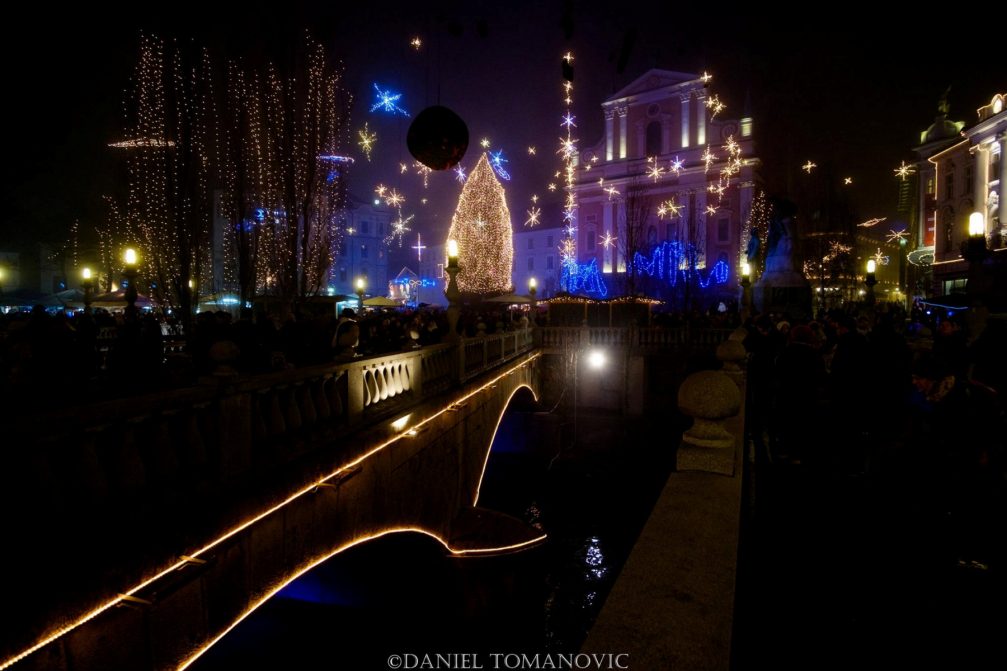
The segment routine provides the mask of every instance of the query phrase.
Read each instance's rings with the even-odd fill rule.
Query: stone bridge
[[[85,406],[25,418],[12,430],[0,494],[14,542],[5,556],[8,622],[16,621],[1,640],[0,667],[66,670],[182,669],[290,581],[347,548],[389,533],[423,533],[436,539],[454,556],[470,556],[521,550],[544,541],[545,535],[520,521],[479,507],[479,489],[497,427],[509,407],[531,408],[549,382],[544,370],[550,357],[595,346],[626,352],[620,372],[611,376],[627,398],[640,394],[647,353],[679,348],[711,348],[727,337],[727,331],[641,328],[548,328],[518,331],[376,357],[248,377],[218,375],[198,387]]]
[[[5,633],[2,668],[74,669],[180,669],[291,580],[340,551],[387,533],[410,532],[432,535],[457,557],[514,551],[541,542],[546,536],[513,518],[478,508],[479,488],[497,426],[510,404],[532,405],[537,397],[539,356],[530,329],[449,345],[247,378],[220,377],[198,388],[77,408],[26,420],[25,430],[8,451],[3,498],[21,548],[7,554],[7,585],[15,585],[5,603],[9,621],[22,623]]]

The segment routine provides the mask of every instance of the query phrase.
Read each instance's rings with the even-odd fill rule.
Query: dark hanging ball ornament
[[[468,146],[469,136],[467,125],[454,111],[442,106],[432,106],[425,109],[416,116],[409,128],[406,140],[409,151],[417,161],[434,170],[447,170],[456,165],[464,156]]]

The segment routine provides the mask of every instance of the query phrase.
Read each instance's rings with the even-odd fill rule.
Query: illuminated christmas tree
[[[487,294],[511,291],[512,277],[513,244],[511,222],[503,187],[498,180],[485,154],[483,154],[465,182],[451,225],[448,238],[458,241],[460,273],[457,278],[461,292]]]

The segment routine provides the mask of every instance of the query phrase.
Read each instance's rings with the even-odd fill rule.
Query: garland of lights
[[[695,245],[682,243],[676,240],[662,242],[655,246],[648,259],[637,251],[634,255],[634,266],[638,272],[660,279],[667,278],[667,282],[673,287],[677,285],[679,278],[687,280],[691,277],[695,277],[700,287],[705,289],[712,283],[719,285],[727,283],[729,272],[728,264],[721,259],[716,262],[705,277],[696,267],[696,260],[699,253]]]
[[[487,293],[510,291],[512,285],[513,239],[510,214],[506,202],[504,189],[497,178],[485,152],[469,175],[462,189],[457,207],[451,223],[448,239],[457,240],[459,251],[458,263],[461,271],[458,276],[459,289],[464,292]]]
[[[572,53],[568,52],[563,56],[564,72],[569,71],[571,75],[563,81],[565,112],[560,125],[565,129],[565,137],[560,137],[560,148],[557,152],[563,157],[566,193],[563,212],[565,237],[559,244],[561,267],[560,288],[571,294],[581,290],[606,295],[607,288],[599,273],[594,260],[585,265],[578,263],[576,239],[577,207],[576,194],[574,189],[576,148],[577,139],[573,137],[573,129],[577,127],[572,112],[572,63],[574,59]],[[551,191],[556,189],[555,183],[550,183],[547,188]]]
[[[603,297],[607,295],[608,290],[602,274],[598,268],[596,259],[592,258],[587,263],[580,263],[575,260],[565,260],[562,266],[560,283],[571,294],[580,292]]]

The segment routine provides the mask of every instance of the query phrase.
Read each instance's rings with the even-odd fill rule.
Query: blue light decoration
[[[416,282],[415,286],[426,288],[430,288],[439,286],[438,281],[434,279],[426,278],[422,278],[418,280],[413,280],[407,277],[392,279],[392,283],[403,286],[407,286]]]
[[[711,284],[724,285],[729,279],[729,268],[725,259],[719,259],[704,277],[702,271],[696,268],[698,252],[694,244],[685,244],[676,240],[662,242],[655,246],[648,258],[637,251],[634,255],[634,266],[638,272],[660,279],[665,279],[672,287],[676,286],[680,278],[688,278],[695,276],[699,287],[705,289]]]
[[[401,114],[407,117],[411,115],[405,110],[397,105],[397,101],[402,97],[402,93],[394,93],[390,90],[382,91],[376,82],[373,85],[376,92],[376,103],[370,107],[370,113],[379,110],[393,114]]]
[[[603,297],[607,296],[607,287],[597,265],[597,261],[593,258],[585,263],[578,263],[574,258],[569,258],[563,261],[560,280],[560,286],[570,294],[583,293]]]
[[[460,163],[454,167],[454,171],[456,175],[456,180],[460,183],[464,183],[467,178],[466,172]]]
[[[507,159],[503,158],[503,150],[499,150],[495,152],[488,152],[489,162],[491,166],[500,178],[509,181],[511,178],[508,172],[504,169],[503,164],[507,162]]]

